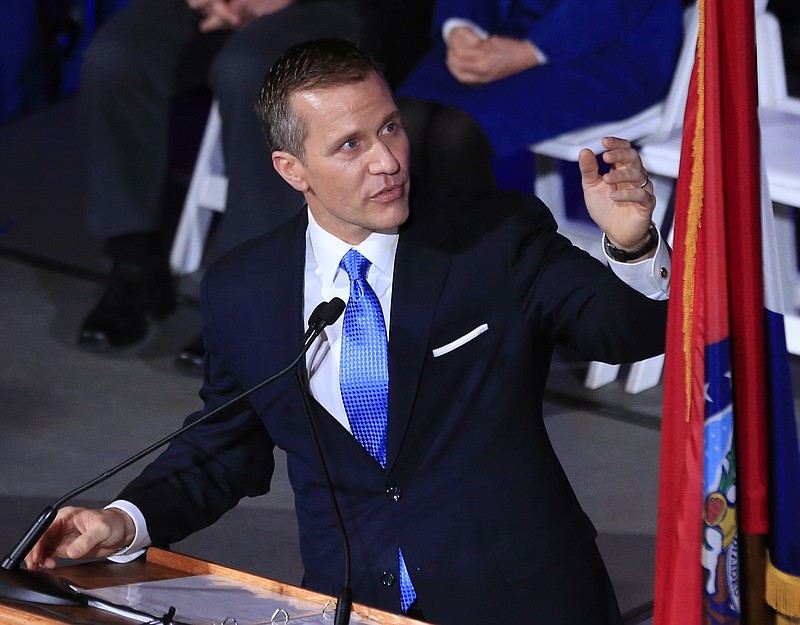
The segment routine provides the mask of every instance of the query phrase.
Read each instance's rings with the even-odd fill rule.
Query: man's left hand
[[[585,149],[580,152],[578,161],[581,173],[585,200],[590,216],[606,235],[611,245],[626,250],[635,250],[645,244],[649,238],[648,232],[656,202],[652,184],[643,166],[637,150],[626,140],[614,137],[604,137],[602,143],[607,150],[601,158],[612,167],[608,173],[600,175],[596,157],[591,150]]]

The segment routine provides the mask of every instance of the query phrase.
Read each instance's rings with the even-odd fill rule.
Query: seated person
[[[522,190],[532,192],[533,169],[529,145],[581,127],[631,116],[663,98],[669,89],[682,35],[682,7],[679,0],[614,0],[596,3],[574,0],[436,0],[434,26],[438,41],[397,90],[398,101],[413,148],[413,172],[438,181],[480,187],[518,187],[513,170],[521,158],[529,175]]]

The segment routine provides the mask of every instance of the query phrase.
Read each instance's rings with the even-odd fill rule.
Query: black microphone
[[[303,339],[305,343],[315,330],[317,325],[322,320],[322,313],[331,303],[323,301],[316,306],[309,317],[308,322],[308,326]]]
[[[170,434],[95,478],[71,491],[44,509],[22,538],[0,564],[0,599],[55,605],[86,605],[86,600],[77,593],[66,588],[55,585],[51,577],[29,571],[20,571],[19,567],[26,556],[55,519],[58,509],[74,497],[99,484],[201,423],[206,421],[259,390],[294,368],[326,326],[336,321],[346,306],[341,299],[335,298],[328,302],[322,302],[314,310],[309,318],[309,327],[304,337],[303,346],[296,358],[285,368],[246,390],[222,405]]]

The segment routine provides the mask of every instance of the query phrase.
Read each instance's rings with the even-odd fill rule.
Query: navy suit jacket
[[[606,573],[596,553],[594,528],[581,509],[549,442],[542,414],[542,400],[554,343],[571,344],[583,358],[615,362],[637,360],[663,351],[666,303],[650,300],[623,284],[610,270],[560,236],[548,209],[534,197],[506,192],[435,193],[414,185],[410,220],[401,228],[395,264],[389,348],[390,393],[385,470],[317,403],[313,410],[352,546],[354,600],[388,610],[399,610],[398,547],[402,550],[426,617],[435,623],[482,623],[501,614],[508,623],[611,623]],[[342,545],[300,400],[308,381],[291,373],[250,397],[241,407],[177,440],[120,494],[140,507],[155,542],[174,542],[214,521],[242,498],[267,492],[273,467],[273,444],[287,451],[289,476],[295,493],[306,586],[335,595],[343,581]],[[202,393],[206,412],[286,366],[298,354],[304,332],[303,295],[306,217],[303,213],[278,230],[243,245],[210,268],[203,281],[202,306],[208,358]],[[489,329],[457,348],[434,358],[433,351],[486,324]]]

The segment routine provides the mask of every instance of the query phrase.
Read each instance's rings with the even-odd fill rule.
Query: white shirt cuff
[[[538,47],[535,43],[531,42],[532,47],[533,45],[534,53],[537,58],[538,64],[541,65],[547,64],[549,60],[546,54],[542,51]]]
[[[121,510],[130,516],[134,523],[135,529],[135,535],[132,542],[126,547],[121,549],[111,556],[107,560],[118,563],[125,563],[134,560],[143,554],[146,547],[150,546],[151,542],[147,529],[146,522],[140,510],[136,506],[129,502],[124,500],[117,500],[104,507],[107,509],[112,508]]]
[[[663,237],[659,235],[659,240],[654,257],[645,259],[637,262],[626,263],[615,260],[608,255],[603,245],[603,252],[611,268],[618,277],[631,287],[650,298],[656,300],[664,300],[669,299],[671,266],[671,257],[668,245],[664,242]]]
[[[444,23],[442,27],[442,37],[446,44],[450,33],[455,27],[468,27],[481,39],[486,39],[489,37],[489,33],[484,29],[473,22],[465,18],[453,17],[455,18],[448,18]]]

